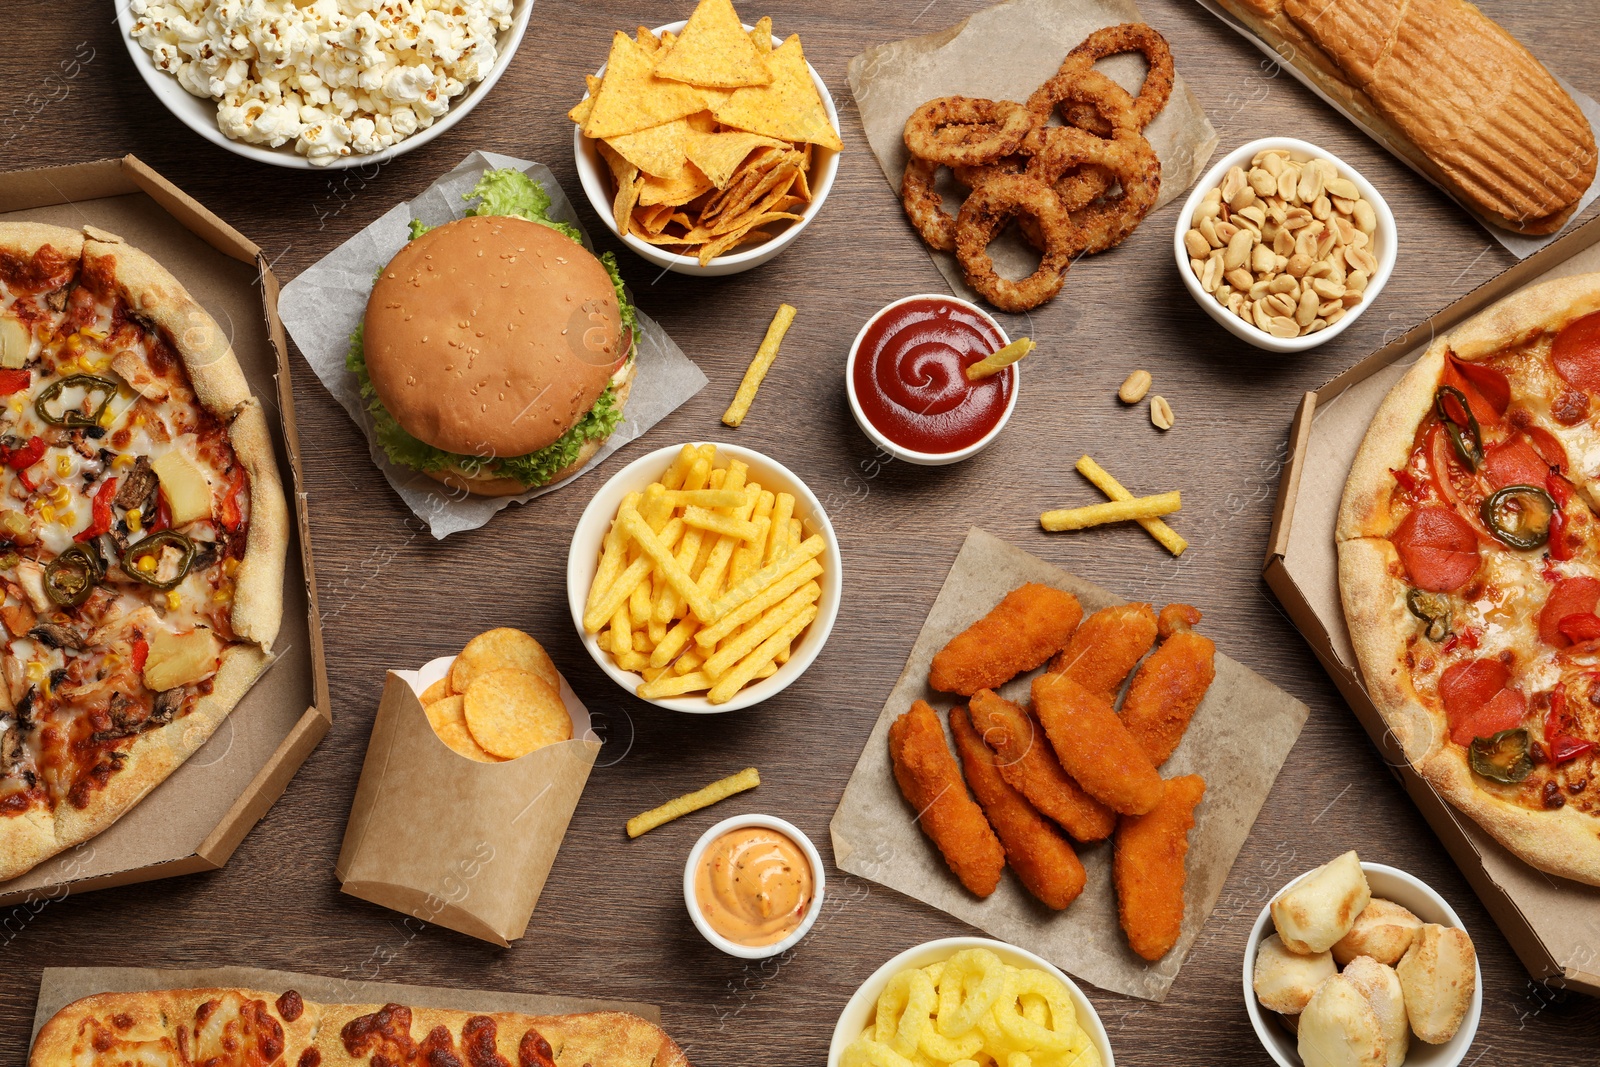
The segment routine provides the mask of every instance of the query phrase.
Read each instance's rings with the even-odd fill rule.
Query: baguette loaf
[[[1580,109],[1543,66],[1500,26],[1464,0],[1217,0],[1226,9],[1410,163],[1493,224],[1521,233],[1538,234],[1558,231],[1572,215],[1596,173],[1595,137]]]
[[[683,1052],[659,1027],[637,1016],[617,1011],[551,1016],[473,1012],[388,1005],[321,1004],[304,1000],[293,990],[278,994],[246,989],[193,989],[99,994],[68,1004],[43,1025],[34,1043],[29,1067],[183,1067],[202,1063],[212,1067],[572,1067],[689,1067]]]

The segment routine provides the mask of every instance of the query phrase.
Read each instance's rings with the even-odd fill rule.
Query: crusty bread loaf
[[[1232,14],[1409,162],[1492,223],[1520,233],[1554,233],[1569,219],[1596,173],[1595,137],[1577,105],[1541,64],[1506,31],[1465,0],[1217,0]]]

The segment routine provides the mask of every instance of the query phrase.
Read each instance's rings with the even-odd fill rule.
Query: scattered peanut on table
[[[1285,149],[1269,149],[1256,154],[1249,169],[1232,166],[1218,187],[1209,191],[1196,209],[1184,241],[1191,267],[1204,290],[1243,321],[1276,337],[1289,338],[1317,332],[1337,322],[1360,301],[1378,264],[1371,250],[1377,215],[1352,181],[1339,175],[1332,161],[1320,158],[1297,160]]]
[[[1170,430],[1176,421],[1170,404],[1162,395],[1156,395],[1151,398],[1150,413],[1152,423],[1159,429],[1163,431]]]
[[[1136,404],[1146,395],[1152,384],[1152,375],[1147,371],[1140,369],[1132,372],[1123,383],[1118,392],[1118,398],[1125,404]]]

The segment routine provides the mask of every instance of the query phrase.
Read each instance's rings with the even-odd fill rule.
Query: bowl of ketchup
[[[1010,343],[1006,333],[992,317],[972,303],[949,295],[917,294],[890,303],[865,323],[852,345],[846,367],[847,394],[857,423],[878,447],[898,459],[921,465],[947,465],[974,456],[999,435],[1017,403],[1019,379],[1017,364],[979,381],[968,381],[964,369]]]

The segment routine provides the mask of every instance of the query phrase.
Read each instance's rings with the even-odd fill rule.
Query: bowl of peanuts
[[[1303,352],[1335,338],[1375,300],[1393,270],[1397,248],[1395,218],[1380,193],[1353,168],[1325,150],[1299,139],[1276,137],[1251,141],[1225,156],[1195,185],[1178,217],[1174,240],[1179,273],[1192,296],[1223,328],[1256,347],[1276,352]]]

